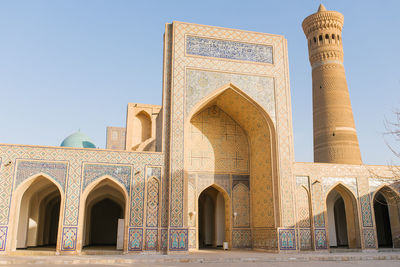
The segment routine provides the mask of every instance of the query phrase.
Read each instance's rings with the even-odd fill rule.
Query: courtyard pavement
[[[158,266],[183,266],[187,265],[194,266],[228,266],[232,267],[247,266],[271,266],[320,267],[322,263],[326,267],[355,265],[356,266],[376,266],[381,265],[387,267],[400,266],[400,252],[396,251],[380,252],[376,251],[360,252],[346,252],[324,253],[313,252],[301,253],[284,253],[278,254],[259,251],[241,250],[221,251],[223,250],[206,250],[187,254],[174,254],[170,255],[148,254],[104,255],[39,256],[25,255],[0,256],[0,266],[25,266],[29,265],[44,266],[63,266],[67,265],[82,266]]]

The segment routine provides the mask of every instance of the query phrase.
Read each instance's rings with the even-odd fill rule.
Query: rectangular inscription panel
[[[273,64],[272,46],[266,45],[245,43],[232,41],[213,39],[191,36],[186,36],[186,54],[211,57],[247,61]]]

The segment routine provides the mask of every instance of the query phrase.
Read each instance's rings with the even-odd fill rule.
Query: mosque
[[[164,45],[162,106],[128,103],[126,128],[107,127],[107,149],[98,149],[85,134],[78,132],[66,138],[59,147],[0,144],[0,251],[7,255],[23,250],[48,249],[56,254],[80,254],[97,247],[128,253],[151,251],[158,253],[186,252],[205,248],[254,249],[272,252],[326,251],[336,248],[366,250],[375,250],[382,247],[400,248],[400,184],[388,166],[370,166],[362,163],[343,64],[342,34],[343,14],[326,10],[322,4],[317,12],[305,18],[302,25],[306,38],[312,73],[314,148],[314,163],[294,162],[294,155],[287,44],[284,36],[178,22],[165,25]]]

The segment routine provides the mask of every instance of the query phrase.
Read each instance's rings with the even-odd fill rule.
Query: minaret
[[[343,63],[343,51],[341,34],[344,18],[341,13],[334,11],[327,11],[325,7],[321,4],[317,12],[309,16],[303,21],[302,26],[308,42],[309,58],[312,69],[313,99],[313,119],[314,141],[314,162],[353,164],[362,164],[361,157],[348,89],[345,74]]]

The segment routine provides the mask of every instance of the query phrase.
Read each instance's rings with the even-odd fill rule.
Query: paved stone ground
[[[328,262],[324,261],[298,262],[276,262],[254,263],[237,263],[231,264],[227,263],[207,264],[191,264],[189,265],[195,267],[206,266],[210,266],[223,267],[227,266],[232,267],[259,267],[263,266],[270,267],[320,267],[322,263],[326,267],[370,267],[377,266],[381,265],[382,267],[398,267],[400,263],[399,261],[388,260],[384,262],[384,266],[381,261],[377,260],[372,261],[357,261],[335,262],[336,261]],[[165,264],[159,263],[161,264],[111,264],[107,265],[99,264],[81,264],[73,266],[86,267],[114,267],[137,266],[160,267],[158,266],[175,267],[187,266],[190,264],[185,263]],[[66,265],[40,265],[46,267],[52,267],[50,266],[58,267],[67,266]],[[9,265],[7,266],[21,267],[25,267],[28,265]]]
[[[241,266],[252,267],[268,266],[275,267],[322,267],[329,267],[364,266],[368,267],[381,265],[383,267],[400,267],[400,252],[357,252],[335,253],[320,253],[316,252],[285,254],[280,254],[252,251],[202,251],[196,253],[168,255],[152,254],[105,255],[60,256],[0,256],[0,267],[5,266],[42,266],[46,267],[71,265],[76,266],[146,266],[154,267],[159,266],[211,266],[224,267],[222,266],[237,267]]]

